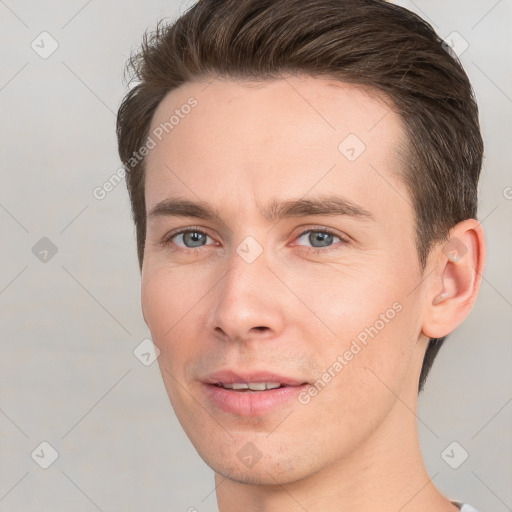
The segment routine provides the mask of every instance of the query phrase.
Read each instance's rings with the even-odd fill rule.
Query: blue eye
[[[200,247],[206,244],[207,239],[210,238],[207,234],[201,231],[197,230],[187,230],[173,235],[166,240],[166,244],[173,240],[175,244],[181,247],[191,248]],[[182,244],[176,242],[181,236]]]
[[[340,237],[336,235],[328,230],[323,229],[321,230],[309,230],[302,233],[297,237],[299,241],[305,238],[307,243],[311,244],[313,249],[319,249],[327,247],[332,247],[333,243],[335,243],[336,239],[340,242],[347,242]],[[301,243],[296,245],[302,245]]]
[[[299,234],[296,238],[299,241],[293,245],[303,246],[307,248],[312,252],[322,253],[333,249],[337,249],[340,242],[343,245],[348,243],[348,241],[325,228],[320,229],[310,229]],[[199,229],[189,228],[181,231],[169,234],[160,243],[161,246],[166,247],[172,243],[177,251],[199,249],[215,241],[206,233]]]
[[[315,248],[327,247],[332,245],[334,239],[341,241],[341,238],[327,231],[315,230],[310,230],[303,233],[299,236],[299,240],[304,239],[302,238],[307,237],[307,241]]]

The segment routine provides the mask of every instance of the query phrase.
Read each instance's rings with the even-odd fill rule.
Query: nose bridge
[[[253,237],[246,237],[235,249],[230,255],[226,274],[217,290],[213,320],[213,327],[217,332],[219,328],[230,338],[244,339],[250,334],[263,331],[278,331],[282,326],[283,321],[281,308],[276,296],[275,281],[272,286],[273,273],[267,268],[268,260],[266,252],[261,244]]]

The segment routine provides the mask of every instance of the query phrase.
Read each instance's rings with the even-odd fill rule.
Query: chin
[[[292,483],[302,479],[319,470],[320,468],[312,468],[310,463],[305,459],[301,459],[295,452],[291,458],[283,455],[280,458],[275,452],[271,455],[267,456],[263,455],[258,461],[251,466],[247,465],[243,460],[244,451],[238,449],[234,452],[224,453],[205,453],[198,450],[199,454],[203,460],[215,473],[232,481],[249,485],[282,485]]]
[[[276,474],[275,467],[266,467],[262,466],[258,468],[246,468],[241,466],[236,468],[228,468],[224,466],[218,467],[209,466],[218,474],[232,481],[248,485],[282,485],[291,483],[301,479],[301,477],[296,475],[295,472],[280,473]]]

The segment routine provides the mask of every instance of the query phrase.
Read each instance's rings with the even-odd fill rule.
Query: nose
[[[229,262],[227,273],[215,289],[215,305],[211,319],[211,327],[216,337],[225,341],[242,341],[250,339],[267,339],[276,337],[283,331],[286,322],[285,313],[287,306],[284,302],[288,300],[284,295],[283,286],[272,271],[268,267],[268,261],[264,250],[254,261],[247,260],[234,250]]]

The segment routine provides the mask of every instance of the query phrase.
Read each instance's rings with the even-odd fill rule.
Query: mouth
[[[284,384],[277,382],[266,382],[244,383],[219,383],[212,384],[216,386],[225,389],[243,393],[258,393],[266,391],[288,387],[298,387],[308,383],[297,384],[291,385]]]
[[[217,411],[222,411],[231,415],[247,417],[264,415],[276,410],[292,407],[297,401],[291,400],[307,389],[310,384],[302,379],[283,375],[264,370],[256,371],[241,371],[232,369],[215,372],[203,380],[203,390],[210,405]]]
[[[203,390],[208,402],[216,412],[221,411],[235,417],[259,417],[267,415],[274,411],[287,409],[297,405],[300,401],[292,399],[298,397],[300,393],[305,392],[310,384],[306,382],[295,382],[291,384],[274,381],[266,381],[262,382],[203,382]]]
[[[288,386],[299,386],[306,383],[304,379],[287,376],[264,370],[245,371],[233,370],[228,369],[213,373],[202,380],[208,384],[219,385],[227,389],[244,390],[263,391],[267,389],[273,389]]]

